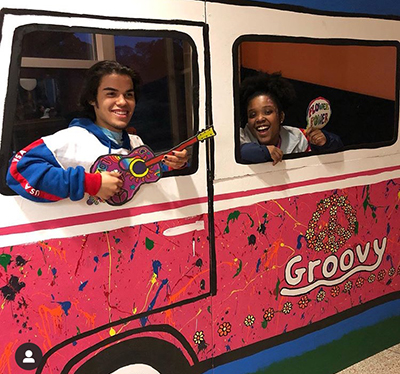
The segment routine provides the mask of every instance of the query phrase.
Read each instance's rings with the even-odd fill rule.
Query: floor
[[[398,344],[385,350],[358,363],[348,368],[337,373],[338,374],[400,374],[400,344]]]

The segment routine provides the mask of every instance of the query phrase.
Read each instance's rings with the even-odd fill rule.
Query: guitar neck
[[[145,166],[149,167],[157,163],[161,162],[164,157],[174,151],[181,151],[186,148],[198,142],[198,136],[196,135],[181,143],[175,147],[164,153],[160,154],[149,160],[145,162]]]

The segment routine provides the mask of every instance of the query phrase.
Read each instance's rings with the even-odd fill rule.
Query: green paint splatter
[[[7,273],[7,266],[10,264],[11,260],[11,255],[7,254],[1,254],[0,257],[0,266],[2,266]]]
[[[248,213],[247,215],[250,220],[251,222],[250,228],[251,227],[255,226],[254,225],[254,221]]]
[[[274,299],[277,300],[278,298],[280,289],[279,288],[280,284],[280,280],[278,277],[277,281],[274,294],[275,294],[276,298]]]
[[[359,231],[359,223],[357,220],[355,223],[355,234],[357,235]]]
[[[211,306],[209,306],[208,305],[207,310],[211,315]]]
[[[232,277],[234,278],[239,275],[242,270],[242,262],[243,261],[239,260],[239,266],[234,276]]]
[[[76,325],[77,335],[80,335],[81,333],[80,328],[77,326]]]
[[[363,203],[364,213],[366,213],[367,208],[370,208],[371,210],[371,214],[373,218],[376,218],[376,212],[375,214],[376,208],[376,207],[370,203],[370,197],[369,186],[367,186],[366,189],[366,195],[365,199]]]
[[[37,272],[38,276],[41,276],[42,275],[42,271],[40,267]]]
[[[229,214],[227,221],[227,223],[226,227],[224,231],[225,233],[229,233],[230,232],[229,228],[229,224],[232,220],[233,221],[237,220],[240,214],[240,211],[237,210]]]
[[[151,250],[154,248],[154,241],[153,241],[147,237],[146,236],[145,246],[146,244],[146,249]]]
[[[224,233],[228,233],[230,232],[229,225],[232,220],[232,222],[236,220],[237,220],[240,214],[242,214],[240,211],[236,210],[229,214],[227,221],[227,224],[225,228]],[[254,221],[251,216],[247,213],[246,214],[247,216],[251,222],[250,228],[254,226]]]
[[[268,323],[269,322],[265,319],[263,319],[262,324],[261,324],[263,329],[265,329],[267,327]]]

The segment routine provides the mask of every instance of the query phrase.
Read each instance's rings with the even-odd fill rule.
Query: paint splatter
[[[253,234],[251,234],[248,238],[248,244],[251,245],[255,245],[256,243],[256,236]]]
[[[160,270],[162,266],[160,261],[156,260],[155,259],[152,263],[153,271],[154,274],[158,276],[159,273],[159,269]]]
[[[300,234],[297,238],[297,244],[296,249],[298,249],[298,250],[302,248],[302,245],[301,240],[306,238],[304,236]]]
[[[99,259],[97,255],[96,257],[95,255],[94,260],[96,264],[94,270],[95,273],[97,270],[97,264],[99,263]]]
[[[258,273],[261,265],[261,259],[258,259],[256,267],[256,273]]]
[[[154,248],[154,241],[153,241],[147,237],[146,238],[145,243],[146,249],[151,250]]]
[[[236,210],[234,212],[230,213],[227,220],[227,224],[224,231],[226,233],[230,233],[229,224],[232,220],[232,222],[238,219],[239,215],[240,215],[240,211]]]
[[[16,258],[16,265],[20,267],[25,265],[27,262],[22,256],[18,255]]]
[[[155,296],[149,305],[147,310],[149,311],[153,310],[153,309],[158,298],[160,292],[164,286],[168,283],[168,279],[164,279],[158,289]],[[146,324],[148,320],[148,317],[144,317],[140,319],[140,321],[143,328]]]
[[[7,266],[10,264],[11,260],[11,255],[7,254],[1,254],[0,257],[0,266],[2,266],[7,273]]]
[[[86,281],[82,283],[81,284],[79,287],[79,291],[83,291],[83,290],[86,286],[88,283],[88,281]]]
[[[235,211],[231,213],[228,215],[227,224],[224,230],[224,233],[229,233],[230,231],[229,226],[230,222],[237,220],[241,213],[240,211],[236,210]],[[245,213],[251,222],[250,227],[253,227],[254,225],[254,221],[248,213]]]
[[[10,301],[14,301],[17,293],[18,293],[22,290],[21,289],[25,287],[25,283],[23,282],[19,282],[19,278],[13,275],[12,275],[9,280],[6,286],[4,286],[0,289],[2,293],[5,300]]]
[[[58,303],[61,307],[65,314],[66,315],[68,316],[69,309],[70,309],[72,304],[70,303],[72,302],[66,301],[64,302],[58,302]]]
[[[232,277],[234,278],[239,275],[242,270],[242,260],[238,259],[236,259],[234,260],[239,262],[238,268],[234,276]]]
[[[275,300],[277,300],[279,295],[280,287],[279,289],[280,285],[280,280],[278,277],[277,282],[275,287],[275,291],[274,293],[276,297]]]

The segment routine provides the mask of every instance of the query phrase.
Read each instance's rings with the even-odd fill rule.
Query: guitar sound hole
[[[132,170],[134,175],[142,175],[146,172],[147,168],[147,167],[144,161],[139,161],[138,159],[132,166]]]

